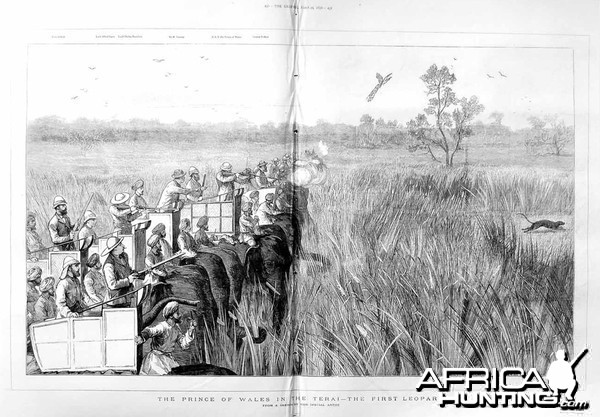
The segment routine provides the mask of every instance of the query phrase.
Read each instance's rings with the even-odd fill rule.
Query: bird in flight
[[[385,78],[383,77],[378,73],[376,73],[376,76],[378,80],[378,83],[367,97],[367,102],[369,102],[373,99],[380,88],[389,81],[392,77],[392,73],[388,74]]]
[[[71,97],[71,100],[74,100],[78,98],[78,96],[75,96]]]
[[[85,93],[89,92],[88,91],[87,89],[83,88],[79,90]]]
[[[458,59],[454,57],[453,56],[453,60],[456,61]]]
[[[497,72],[503,77],[507,78],[507,75],[504,74],[500,71]]]
[[[187,89],[189,87],[186,85],[183,87]]]
[[[154,62],[160,63],[166,60],[164,59],[153,59]]]
[[[168,71],[165,75],[165,77],[168,77],[173,74],[170,73]]]
[[[490,75],[491,74],[486,74],[488,78],[496,78]]]
[[[93,80],[99,80],[99,77],[97,77]]]
[[[91,70],[95,70],[97,68],[95,67],[89,67],[89,66],[87,67]]]

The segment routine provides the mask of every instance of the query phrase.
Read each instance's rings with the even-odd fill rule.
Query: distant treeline
[[[55,116],[48,116],[30,121],[27,131],[27,140],[33,142],[52,142],[77,144],[84,148],[90,148],[100,143],[122,141],[139,142],[143,143],[153,141],[170,142],[211,143],[230,142],[271,143],[275,142],[288,143],[292,140],[292,126],[286,123],[275,124],[271,122],[259,125],[241,120],[221,123],[189,123],[181,120],[173,123],[163,123],[157,120],[133,119],[127,121],[115,120],[93,120],[82,118],[70,122]],[[358,125],[331,123],[321,119],[314,125],[303,125],[298,128],[303,141],[317,141],[322,140],[328,143],[337,143],[348,148],[367,148],[410,147],[412,142],[407,126],[394,120],[375,119],[367,113],[360,118]],[[471,126],[473,135],[470,140],[474,145],[507,144],[527,147],[529,152],[534,148],[539,148],[539,141],[550,141],[542,133],[555,130],[555,126],[536,124],[532,121],[531,128],[514,130],[498,121],[489,124],[478,121]]]

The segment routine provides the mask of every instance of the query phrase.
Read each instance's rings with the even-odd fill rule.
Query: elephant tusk
[[[277,295],[281,295],[270,283],[266,282],[265,285],[270,289]]]

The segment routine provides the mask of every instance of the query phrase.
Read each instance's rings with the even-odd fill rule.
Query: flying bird
[[[496,78],[490,75],[491,74],[486,74],[488,78]]]
[[[97,68],[95,67],[89,67],[89,66],[87,67],[91,70],[95,70]]]
[[[189,87],[186,85],[183,87],[187,89]]]
[[[378,79],[378,83],[367,97],[367,102],[369,102],[373,99],[380,88],[389,81],[392,77],[392,73],[388,74],[384,79],[379,73],[376,73],[376,78]]]
[[[160,63],[166,60],[164,59],[153,59],[154,62]]]
[[[99,80],[99,77],[97,77],[93,80]]]
[[[74,100],[78,98],[78,96],[75,96],[71,97],[71,100]]]
[[[453,56],[453,60],[456,61],[458,59],[454,57]]]
[[[507,76],[500,71],[497,72],[503,77],[507,78]]]
[[[86,93],[89,91],[87,89],[83,88],[79,90]]]
[[[170,73],[168,71],[165,75],[165,77],[168,77],[173,74]]]

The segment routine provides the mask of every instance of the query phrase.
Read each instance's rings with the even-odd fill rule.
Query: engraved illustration
[[[289,46],[92,44],[84,45],[31,45],[28,58],[27,203],[26,233],[27,255],[27,374],[165,375],[318,376],[416,376],[428,368],[522,366],[547,369],[559,347],[572,357],[574,254],[574,154],[573,62],[570,51],[557,48],[398,48],[307,46],[303,49],[305,68],[296,75],[287,73]],[[373,74],[380,67],[390,73],[373,87]]]

